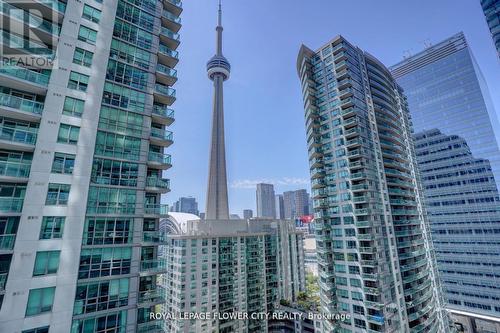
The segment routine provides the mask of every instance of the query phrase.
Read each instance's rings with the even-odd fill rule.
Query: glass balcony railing
[[[0,93],[0,105],[16,109],[22,111],[29,112],[34,114],[41,115],[44,107],[44,103],[34,101],[7,94],[3,93]]]
[[[21,143],[25,144],[34,145],[36,141],[37,137],[37,132],[13,128],[4,126],[5,125],[0,125],[0,140],[2,140]]]
[[[3,39],[3,44],[11,48],[16,48],[25,52],[31,55],[37,55],[49,59],[53,59],[56,53],[45,45],[37,42],[17,35],[4,30],[0,29],[1,35]]]
[[[151,131],[151,137],[158,138],[164,140],[172,141],[173,139],[173,134],[171,131],[163,130],[165,129],[152,128]]]
[[[7,161],[0,161],[0,176],[12,177],[21,178],[29,178],[31,164],[17,162]]]
[[[162,44],[160,44],[159,47],[159,53],[162,53],[167,55],[173,58],[174,58],[178,59],[179,55],[178,51],[171,50],[171,49],[166,46]]]
[[[161,243],[165,243],[166,239],[166,233],[159,231],[144,231],[143,234],[143,242],[150,243],[157,243],[157,244]]]
[[[148,154],[148,161],[164,164],[171,164],[171,155],[161,153],[153,152],[150,151]]]
[[[167,265],[166,260],[162,259],[155,259],[151,260],[144,260],[140,262],[140,270],[141,272],[145,272],[152,273],[165,271],[167,269]]]
[[[21,212],[23,204],[24,198],[23,198],[22,198],[0,197],[0,212],[3,213],[17,213]]]
[[[170,181],[171,180],[162,178],[155,176],[148,176],[146,181],[146,185],[147,187],[151,187],[165,189],[169,189],[170,187]]]
[[[135,208],[136,208],[135,204],[131,203],[106,202],[105,202],[89,202],[87,206],[87,214],[118,214],[131,215],[135,214]]]
[[[14,248],[14,244],[16,235],[15,234],[12,234],[8,235],[0,235],[0,250],[11,250]]]
[[[2,66],[0,69],[0,74],[27,81],[40,85],[45,86],[45,87],[49,84],[50,75],[48,75],[37,72],[20,67],[16,66]]]
[[[51,34],[59,35],[60,31],[60,26],[51,22],[40,17],[29,13],[2,0],[0,3],[0,11],[11,18],[14,18],[24,23],[27,23],[33,28],[41,30]],[[25,15],[29,18],[26,21]]]
[[[169,87],[165,85],[159,84],[155,84],[155,91],[163,95],[165,95],[169,97],[175,97],[175,89]]]
[[[166,293],[165,289],[164,288],[160,286],[156,286],[156,288],[152,290],[145,291],[139,292],[139,303],[145,303],[160,302],[164,301]]]
[[[38,0],[38,1],[46,6],[54,9],[59,12],[64,13],[65,13],[66,7],[66,3],[60,2],[62,1],[50,0]]]
[[[168,2],[180,8],[182,8],[182,1],[180,0],[165,0]]]
[[[177,33],[175,33],[169,29],[164,27],[162,27],[161,32],[162,35],[164,35],[173,40],[178,41],[180,40],[180,35]]]
[[[165,332],[164,328],[164,324],[163,321],[158,320],[154,320],[154,321],[142,323],[139,323],[137,329],[137,333],[161,333]]]
[[[145,214],[152,215],[167,215],[169,211],[169,209],[168,205],[160,204],[154,204],[146,203],[144,207],[144,210]]]
[[[170,76],[176,78],[177,78],[177,71],[174,69],[173,69],[161,64],[157,64],[157,66],[156,71],[168,76]]]
[[[152,113],[156,115],[161,115],[159,116],[170,118],[174,118],[174,110],[169,108],[165,105],[161,105],[155,104],[153,107]]]
[[[8,273],[0,273],[0,292],[5,291],[5,284],[6,286],[7,277]]]
[[[180,24],[181,24],[181,19],[180,17],[173,14],[166,10],[164,10],[163,13],[163,17],[175,23]]]

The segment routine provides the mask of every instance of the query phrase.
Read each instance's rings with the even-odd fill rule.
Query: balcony
[[[0,125],[0,148],[13,149],[25,151],[33,151],[36,142],[37,136],[37,131],[31,130],[26,130],[9,127],[7,127],[4,125]]]
[[[2,116],[29,121],[39,121],[41,117],[44,107],[44,103],[34,101],[3,93],[0,93],[0,115]]]
[[[155,101],[156,101],[163,104],[170,105],[175,101],[176,97],[175,98],[176,93],[175,89],[172,88],[162,84],[157,83],[155,86],[154,93],[153,91]]]
[[[5,65],[0,68],[0,86],[4,86],[19,90],[25,91],[37,94],[44,94],[46,93],[48,82],[49,84],[50,75],[44,74],[21,67],[17,66],[9,66]]]
[[[128,203],[110,202],[89,202],[87,206],[87,214],[90,215],[135,215],[136,208],[135,204]]]
[[[164,217],[168,216],[169,209],[168,205],[160,204],[154,204],[146,203],[144,206],[144,215],[148,215],[155,217],[159,216],[160,217]]]
[[[165,260],[163,259],[153,259],[151,260],[144,260],[140,262],[140,274],[143,275],[159,274],[164,273],[167,271],[167,264]]]
[[[173,67],[178,63],[179,59],[179,55],[178,51],[175,51],[163,44],[159,44],[158,55],[158,62],[163,64],[172,68]]]
[[[166,233],[159,231],[144,231],[143,234],[143,243],[159,245],[161,244],[165,244],[167,236]]]
[[[16,239],[16,234],[11,234],[7,235],[3,234],[5,235],[0,235],[0,252],[5,251],[12,251],[14,247],[15,237]]]
[[[0,197],[0,213],[21,213],[24,200],[24,198],[6,197]]]
[[[165,333],[163,321],[159,320],[154,320],[152,321],[145,322],[143,323],[139,323],[137,326],[137,333]]]
[[[156,78],[157,82],[159,82],[163,84],[171,86],[172,85],[177,81],[177,70],[173,69],[161,64],[157,64],[156,73]]]
[[[150,139],[150,140],[153,144],[166,147],[170,146],[173,142],[173,133],[170,131],[163,129],[155,128],[151,128]]]
[[[27,182],[29,177],[31,164],[9,161],[0,161],[0,178],[2,181],[13,182]]]
[[[30,6],[25,9],[35,10],[39,10],[41,14],[45,17],[52,19],[56,19],[57,22],[61,23],[65,13],[66,9],[66,3],[60,1],[54,0],[33,0],[35,1],[25,2],[16,2],[16,6],[20,8],[24,8],[29,2]]]
[[[171,161],[171,155],[155,152],[150,151],[148,154],[148,167],[165,170],[166,169],[170,168],[172,166]]]
[[[169,29],[176,33],[180,30],[181,26],[181,18],[178,16],[167,10],[163,10],[162,15],[161,17],[163,26],[164,26]]]
[[[165,302],[165,296],[166,292],[164,288],[160,286],[156,286],[156,288],[155,289],[139,292],[138,303],[138,305],[144,307],[144,306],[148,306],[148,307],[156,304],[160,304],[164,302]]]
[[[180,15],[183,9],[182,8],[182,1],[180,0],[164,0],[163,2],[164,8],[171,12],[175,15]]]
[[[0,293],[6,292],[5,291],[5,286],[7,281],[8,273],[0,273]]]
[[[171,180],[162,178],[155,176],[148,176],[146,180],[146,186],[145,190],[148,192],[165,193],[169,192],[170,190],[170,181]]]
[[[172,49],[176,49],[179,46],[180,42],[180,36],[179,34],[174,32],[167,28],[163,27],[162,27],[160,31],[160,41],[165,44],[168,48]]]

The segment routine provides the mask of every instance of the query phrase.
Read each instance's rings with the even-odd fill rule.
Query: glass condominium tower
[[[500,0],[481,0],[481,5],[489,28],[499,57],[500,59]]]
[[[414,126],[417,156],[440,274],[447,301],[446,307],[452,311],[500,317],[500,201],[498,191],[500,183],[500,155],[498,143],[498,133],[500,129],[495,111],[490,100],[486,84],[463,34],[459,33],[391,67],[392,73],[407,95]]]
[[[441,310],[441,295],[435,268],[433,253],[418,175],[411,133],[411,125],[406,98],[386,67],[374,57],[352,45],[339,35],[315,52],[303,45],[298,55],[297,68],[302,86],[315,218],[321,305],[321,311],[328,313],[348,312],[352,320],[341,322],[324,322],[325,332],[448,332],[448,323],[445,315]]]
[[[172,143],[172,133],[167,129],[174,119],[171,107],[175,100],[176,65],[178,56],[181,2],[177,0],[107,0],[2,2],[2,53],[20,54],[26,59],[36,56],[48,66],[36,67],[13,61],[1,63],[0,72],[0,332],[18,333],[93,332],[159,332],[163,323],[149,320],[149,311],[164,300],[162,289],[157,287],[157,275],[165,270],[164,262],[156,256],[161,239],[158,220],[168,213],[159,198],[169,190],[169,180],[162,177],[162,171],[170,167],[170,156],[163,151]],[[30,38],[19,33],[30,29]]]

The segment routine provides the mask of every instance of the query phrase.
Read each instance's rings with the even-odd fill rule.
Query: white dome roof
[[[169,212],[168,217],[164,220],[162,220],[162,224],[165,224],[166,232],[170,234],[185,234],[187,231],[187,221],[197,221],[201,218],[196,215],[188,213],[174,212]]]

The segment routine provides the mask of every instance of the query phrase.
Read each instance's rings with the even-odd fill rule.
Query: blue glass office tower
[[[481,0],[481,5],[489,28],[499,56],[500,58],[500,0]]]
[[[403,88],[407,96],[414,127],[417,159],[422,180],[428,213],[439,269],[449,308],[453,312],[462,312],[500,317],[500,200],[497,191],[500,179],[500,156],[497,137],[499,126],[495,111],[490,101],[484,80],[463,34],[460,33],[391,67],[392,74]]]

